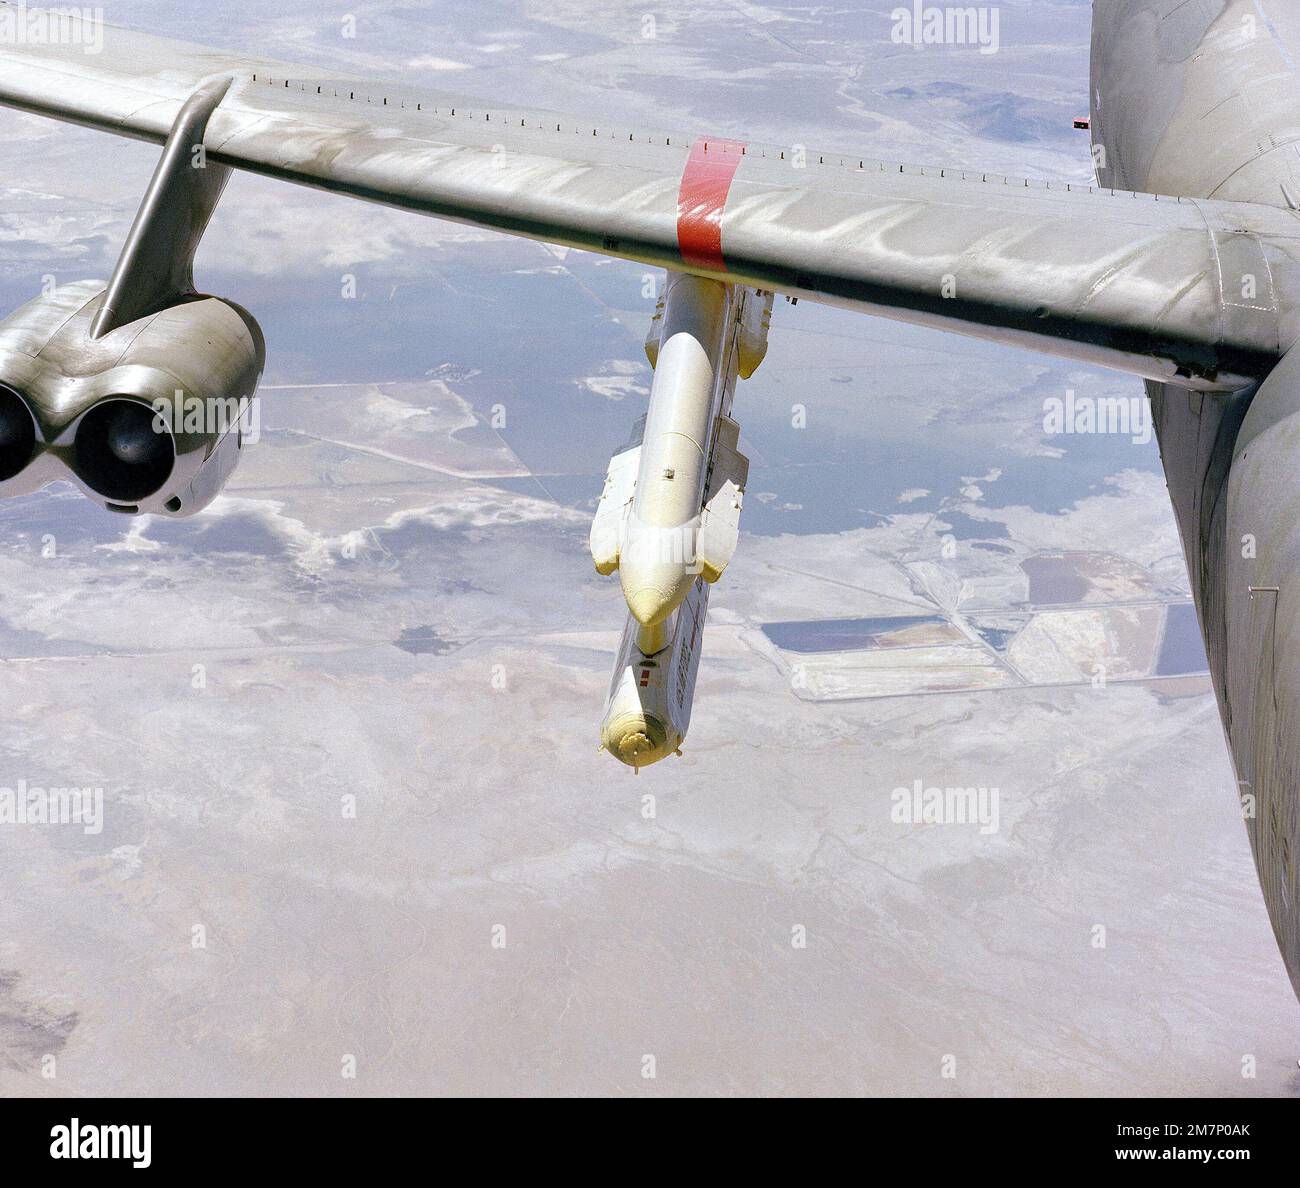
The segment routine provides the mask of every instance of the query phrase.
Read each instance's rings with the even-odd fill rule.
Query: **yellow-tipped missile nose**
[[[654,627],[666,622],[687,598],[696,581],[696,574],[691,572],[683,565],[677,565],[637,569],[629,564],[622,572],[624,597],[631,614],[642,627]]]
[[[693,563],[695,547],[695,527],[691,522],[671,529],[633,519],[619,562],[620,583],[625,600],[632,615],[644,627],[655,627],[668,620],[688,596],[700,571]]]
[[[606,725],[603,741],[606,749],[616,758],[626,765],[638,769],[658,762],[674,752],[668,745],[667,733],[663,725],[654,717],[641,714],[624,714]]]
[[[666,599],[663,590],[651,587],[643,587],[626,595],[627,605],[634,618],[644,627],[655,626],[662,622],[671,614],[674,607],[671,602]]]
[[[654,749],[654,745],[646,733],[642,732],[629,732],[622,737],[618,744],[617,754],[622,762],[635,766],[640,766],[639,760],[644,756],[650,755]]]

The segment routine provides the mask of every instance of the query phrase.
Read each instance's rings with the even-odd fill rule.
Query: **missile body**
[[[667,289],[655,373],[641,448],[634,500],[620,557],[619,570],[623,594],[633,617],[646,628],[662,625],[689,594],[701,569],[696,562],[697,536],[714,430],[728,386],[725,332],[730,326],[734,292],[729,285],[684,274],[671,274]]]
[[[711,584],[718,580],[735,551],[748,462],[738,451],[739,426],[730,417],[737,377],[749,377],[763,359],[772,305],[771,295],[682,274],[671,274],[646,345],[655,373],[649,407],[628,444],[612,458],[591,533],[591,551],[598,573],[618,573],[629,613],[614,670],[602,728],[602,746],[626,765],[639,769],[679,751],[689,725]]]

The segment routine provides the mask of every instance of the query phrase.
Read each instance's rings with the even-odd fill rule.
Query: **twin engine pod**
[[[99,505],[115,512],[183,517],[199,512],[220,492],[234,469],[248,429],[253,398],[265,363],[265,340],[253,316],[232,303],[213,297],[193,296],[94,339],[90,329],[103,301],[105,286],[100,282],[65,285],[23,307],[0,325],[0,497],[27,494],[58,480],[70,480]]]

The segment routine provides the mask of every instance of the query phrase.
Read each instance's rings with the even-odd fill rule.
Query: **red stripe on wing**
[[[683,263],[690,267],[719,272],[727,271],[723,254],[721,220],[735,175],[743,158],[746,143],[727,139],[699,138],[693,146],[681,182],[678,206],[678,241]]]

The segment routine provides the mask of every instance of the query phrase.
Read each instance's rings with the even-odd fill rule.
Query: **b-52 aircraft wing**
[[[1297,335],[1278,293],[1299,286],[1300,228],[1290,213],[1263,206],[1185,199],[874,160],[860,154],[742,143],[697,130],[677,134],[615,127],[602,120],[519,110],[506,103],[469,100],[234,54],[115,27],[98,27],[96,53],[71,14],[58,44],[33,44],[16,35],[0,46],[0,103],[122,135],[163,143],[187,99],[207,80],[231,80],[205,131],[204,148],[213,162],[429,215],[1024,346],[1192,387],[1230,389],[1268,370]],[[0,3],[16,22],[31,10]]]

